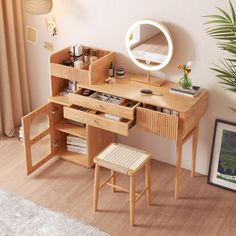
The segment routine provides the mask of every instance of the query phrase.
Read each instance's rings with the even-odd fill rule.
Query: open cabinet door
[[[32,112],[22,118],[23,129],[24,133],[24,143],[26,162],[27,172],[28,176],[30,174],[44,164],[50,159],[54,156],[54,145],[55,141],[54,138],[54,134],[53,107],[53,103],[49,103]]]

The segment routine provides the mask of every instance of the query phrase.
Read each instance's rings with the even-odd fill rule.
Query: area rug
[[[60,213],[54,212],[42,207],[35,204],[27,200],[21,198],[10,193],[0,190],[0,235],[3,236],[107,236],[109,235],[103,232],[98,229],[91,226],[70,218]]]

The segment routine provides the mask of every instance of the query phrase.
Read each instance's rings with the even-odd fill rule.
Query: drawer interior
[[[111,95],[109,94],[98,92],[96,92],[90,96],[91,98],[101,101],[113,104],[117,104],[119,105],[124,99],[120,97]]]
[[[155,111],[166,114],[176,116],[178,117],[179,116],[179,112],[177,112],[177,111],[166,108],[161,107],[147,104],[143,104],[142,107],[148,110]]]
[[[90,114],[95,115],[99,117],[106,118],[104,119],[112,120],[120,122],[127,124],[129,125],[127,126],[132,126],[133,122],[130,120],[117,116],[113,115],[98,111],[88,108],[76,105],[73,105],[69,107],[77,110],[81,112],[84,112]]]
[[[73,94],[75,94],[87,97],[92,97],[92,96],[95,92],[95,91],[87,89],[81,88],[80,88]]]
[[[138,103],[137,101],[134,101],[117,96],[112,95],[105,93],[103,93],[91,90],[81,88],[74,93],[80,95],[87,97],[100,101],[112,104],[120,105],[124,107],[131,108],[131,109],[135,107]]]

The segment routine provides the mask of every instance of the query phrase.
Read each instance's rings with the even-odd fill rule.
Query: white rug
[[[4,191],[0,190],[0,236],[89,236],[108,236],[108,234],[104,233],[93,227],[72,219],[60,213],[54,212],[39,206],[29,201],[13,195]]]

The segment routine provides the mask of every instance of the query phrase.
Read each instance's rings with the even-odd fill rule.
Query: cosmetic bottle
[[[114,66],[112,62],[111,61],[109,68],[108,72],[109,70],[109,77],[112,78],[114,77]]]
[[[109,82],[111,83],[115,83],[115,71],[113,63],[111,62],[108,70],[109,78]]]
[[[81,68],[82,68],[84,63],[83,62],[81,59],[77,59],[79,60],[74,61],[74,68],[80,69]]]
[[[125,76],[125,72],[123,68],[118,68],[116,71],[116,77],[120,79],[123,79]]]
[[[92,49],[91,52],[90,63],[91,63],[97,60],[98,58],[98,50]]]
[[[88,48],[84,48],[84,63],[87,64],[90,62],[90,49]]]

